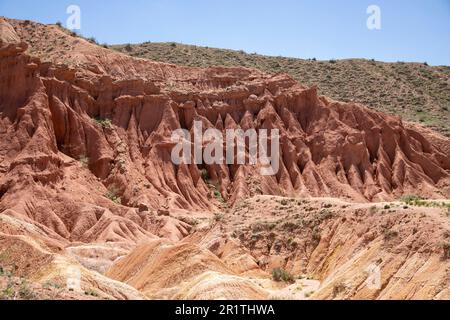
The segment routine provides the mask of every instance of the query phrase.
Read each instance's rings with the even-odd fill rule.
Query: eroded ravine
[[[450,144],[449,139],[356,104],[340,103],[317,95],[317,88],[305,88],[286,75],[271,76],[251,69],[217,67],[205,69],[180,67],[133,58],[96,46],[57,27],[0,18],[0,240],[5,266],[18,266],[17,274],[38,282],[63,281],[65,270],[74,266],[82,270],[84,285],[91,286],[107,298],[203,298],[269,298],[284,290],[296,297],[339,298],[448,298],[448,264],[444,245],[448,235],[448,223],[435,208],[407,208],[394,204],[374,204],[397,207],[372,211],[370,201],[393,201],[406,194],[418,193],[428,199],[450,198]],[[278,129],[280,133],[280,170],[275,176],[262,176],[257,167],[249,165],[176,165],[171,161],[172,131],[182,128],[193,132],[193,121],[201,121],[204,129]],[[297,294],[268,278],[273,267],[282,267],[297,276],[305,275],[298,287],[315,287],[315,294],[299,289]],[[382,268],[382,288],[376,293],[364,288],[364,269],[373,262]],[[45,38],[58,39],[68,50],[51,49]],[[22,258],[19,250],[36,257],[36,270]],[[317,196],[334,198],[330,204],[310,199]],[[241,207],[248,198],[248,208]],[[287,196],[284,200],[270,196]]]

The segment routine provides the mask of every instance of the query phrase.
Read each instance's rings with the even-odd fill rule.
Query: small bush
[[[408,194],[410,195],[405,195],[401,197],[400,201],[401,201],[407,204],[412,205],[416,203],[418,203],[423,200],[423,198],[419,196],[412,194]]]
[[[119,193],[117,189],[113,188],[109,190],[108,191],[105,195],[105,197],[117,204],[121,204],[121,199],[118,195]]]
[[[284,282],[291,283],[295,282],[294,278],[290,273],[285,270],[281,268],[274,268],[272,271],[272,277],[274,281],[279,282],[283,281]]]
[[[327,220],[331,218],[334,215],[329,211],[331,210],[325,209],[321,209],[319,213],[319,217],[321,221]]]
[[[36,295],[34,293],[30,288],[25,280],[22,280],[19,290],[19,295],[21,299],[27,300],[31,300],[36,299]]]
[[[7,300],[14,299],[16,295],[16,292],[15,292],[12,278],[9,276],[7,281],[7,285],[6,288],[1,291],[0,292],[0,300]]]
[[[261,232],[264,231],[269,231],[273,230],[276,226],[276,224],[274,223],[261,222],[257,222],[251,226],[252,231],[255,233]]]
[[[288,241],[288,245],[290,246],[291,250],[295,250],[298,246],[298,242],[291,238],[289,238]]]
[[[224,215],[221,213],[215,213],[214,216],[214,221],[216,222],[220,222],[224,220]]]
[[[391,230],[386,228],[383,232],[384,239],[387,241],[388,241],[398,236],[398,232],[396,231]]]
[[[338,296],[338,295],[346,290],[346,285],[342,282],[337,282],[333,287],[333,295],[334,297]]]
[[[446,260],[450,259],[450,243],[444,243],[442,244],[443,254],[442,259],[445,260]]]
[[[321,240],[321,236],[320,232],[316,231],[314,231],[312,235],[312,239],[314,243],[319,243]]]
[[[99,296],[97,292],[91,288],[90,288],[86,290],[85,291],[85,295],[97,297]]]
[[[207,169],[201,169],[200,173],[201,177],[204,182],[208,182],[210,179],[210,177]]]
[[[59,21],[57,21],[56,24],[58,27],[62,27],[62,23]]]
[[[131,45],[132,44],[128,44],[125,46],[125,50],[128,52],[134,51],[133,50],[133,49]]]
[[[281,227],[282,229],[287,231],[292,232],[298,229],[299,229],[300,225],[299,227],[296,223],[291,222],[287,221],[289,222],[285,222]]]
[[[214,191],[214,195],[219,202],[224,203],[225,203],[225,200],[223,198],[222,193],[221,195],[220,191],[216,190]]]
[[[57,289],[61,289],[61,285],[60,285],[57,283],[51,281],[47,281],[43,284],[43,288],[46,289],[53,288]]]
[[[96,118],[95,120],[97,124],[98,124],[103,128],[111,128],[112,126],[112,121],[109,119]]]
[[[431,207],[438,208],[447,209],[448,214],[450,214],[450,204],[447,204],[444,202],[428,201],[418,196],[412,195],[407,195],[403,197],[400,199],[408,205],[416,206],[421,207]]]

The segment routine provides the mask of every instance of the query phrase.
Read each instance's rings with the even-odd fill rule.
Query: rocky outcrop
[[[449,299],[450,262],[449,255],[450,224],[445,207],[434,206],[422,207],[406,206],[400,202],[375,204],[354,204],[336,199],[322,199],[303,200],[266,196],[259,196],[244,201],[211,231],[205,233],[199,232],[194,235],[193,243],[207,244],[210,250],[232,266],[237,261],[238,268],[233,270],[240,274],[255,274],[255,265],[268,273],[275,268],[284,268],[296,278],[319,280],[320,286],[313,291],[312,299]],[[231,243],[239,243],[231,256],[227,248]],[[252,260],[245,253],[250,251]],[[193,240],[186,237],[185,241]]]
[[[209,186],[201,178],[200,167],[189,165],[175,166],[170,160],[170,136],[173,130],[183,128],[192,131],[193,120],[202,121],[205,128],[279,129],[281,134],[280,169],[276,176],[265,177],[258,174],[254,167],[247,165],[217,165],[205,166],[209,176],[224,198],[231,203],[256,193],[286,195],[346,197],[358,201],[376,201],[396,198],[405,193],[419,193],[429,197],[439,197],[441,189],[449,183],[450,164],[447,139],[444,146],[433,144],[417,130],[406,128],[400,119],[380,114],[358,105],[335,102],[318,96],[315,88],[304,88],[286,75],[270,76],[246,69],[211,68],[204,70],[185,68],[176,71],[174,66],[144,61],[110,53],[103,57],[110,66],[137,65],[143,77],[132,79],[122,78],[118,71],[98,67],[98,73],[87,72],[68,57],[67,65],[44,63],[26,53],[26,45],[19,43],[2,45],[0,101],[2,117],[1,189],[5,202],[13,193],[14,189],[35,185],[56,185],[64,181],[64,159],[82,160],[99,184],[114,189],[124,205],[134,207],[144,204],[154,209],[164,206],[208,210],[214,206]],[[92,64],[99,63],[90,56],[108,50],[94,46],[81,39],[75,40],[84,44],[83,54],[76,54]],[[5,19],[1,30],[6,30],[4,38],[15,41],[27,31],[26,27],[18,28],[18,21],[14,23],[17,34]],[[46,31],[64,35],[65,39],[72,39],[55,26]],[[120,58],[124,64],[115,61]]]
[[[127,248],[162,237],[177,242],[192,233],[195,223],[172,214],[177,210],[186,210],[187,214],[202,212],[206,214],[238,204],[244,199],[260,194],[304,197],[335,197],[357,202],[392,200],[411,192],[430,198],[448,197],[450,181],[450,140],[405,123],[398,118],[378,113],[357,104],[342,103],[318,96],[316,88],[303,87],[287,75],[269,75],[250,69],[217,67],[205,69],[182,67],[132,58],[95,45],[58,27],[1,18],[0,23],[0,187],[1,234],[10,236],[21,232],[43,241],[53,250],[60,250],[72,243],[118,243]],[[258,166],[215,164],[211,165],[175,164],[171,161],[171,135],[174,130],[185,129],[193,135],[193,121],[201,121],[204,129],[278,129],[280,133],[280,170],[273,176],[261,176]],[[260,269],[249,252],[243,253],[231,242],[224,247],[220,243],[221,254],[242,259],[246,264],[228,265],[214,258],[209,247],[199,253],[217,262],[217,269],[205,268],[188,279],[201,290],[210,291],[206,279],[219,272],[223,281],[233,287],[239,274]],[[111,272],[117,277],[155,295],[156,289],[147,285],[147,273],[134,280],[118,269]],[[241,290],[250,297],[266,296],[250,284]],[[181,290],[164,296],[197,298],[196,293]],[[235,298],[235,293],[225,292],[226,297]],[[320,274],[325,278],[327,270],[324,266]],[[80,253],[79,261],[87,259]]]

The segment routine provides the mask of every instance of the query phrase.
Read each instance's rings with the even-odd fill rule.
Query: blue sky
[[[94,0],[0,0],[0,15],[21,19],[28,19],[46,23],[65,22],[67,18],[66,9],[69,4],[79,5],[81,9],[82,35],[93,36],[100,42],[108,44],[171,41],[214,47],[242,50],[264,54],[319,59],[363,58],[385,61],[406,61],[427,62],[434,65],[450,65],[450,0],[244,0]],[[381,30],[370,30],[366,27],[367,7],[373,4],[381,8]]]

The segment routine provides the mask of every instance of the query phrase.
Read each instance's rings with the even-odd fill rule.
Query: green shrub
[[[272,277],[274,281],[279,282],[283,281],[284,282],[291,283],[295,282],[294,277],[288,272],[282,268],[274,268],[272,271]]]
[[[225,203],[225,200],[223,198],[222,193],[221,195],[220,191],[216,190],[214,191],[214,195],[219,202],[224,203]]]
[[[27,300],[31,300],[36,299],[36,295],[34,293],[28,285],[29,284],[25,281],[27,280],[22,280],[22,281],[19,288],[19,295],[21,299]]]
[[[412,194],[408,194],[410,195],[405,195],[401,197],[400,201],[405,202],[407,204],[412,205],[417,202],[423,200],[423,198],[419,196]]]
[[[112,126],[112,121],[109,119],[96,118],[95,120],[97,124],[98,124],[103,128],[111,128]]]
[[[85,295],[91,296],[98,297],[99,295],[96,291],[91,288],[90,288],[86,290],[85,291]]]
[[[128,52],[134,51],[133,50],[133,49],[131,45],[132,44],[128,44],[125,46],[125,50]]]
[[[61,289],[61,285],[60,285],[57,283],[53,282],[49,280],[47,281],[43,284],[43,288],[46,289],[52,288]]]
[[[421,207],[431,207],[438,208],[447,209],[447,213],[450,214],[450,203],[432,201],[428,201],[418,196],[414,195],[406,195],[401,198],[401,202],[402,201],[409,205]]]
[[[201,169],[200,173],[201,177],[203,180],[203,181],[208,182],[210,179],[209,173],[207,169],[203,168],[205,169]]]
[[[414,194],[407,194],[409,195],[405,195],[399,199],[401,201],[409,205],[420,207],[427,206],[431,205],[423,198]]]
[[[119,193],[117,189],[113,188],[109,190],[108,191],[105,195],[105,197],[117,204],[121,204],[121,199],[118,195]]]
[[[13,281],[11,277],[9,276],[7,281],[7,285],[6,288],[1,291],[0,292],[0,300],[7,300],[14,299],[16,295],[16,293],[13,286]]]
[[[224,214],[220,213],[215,213],[214,216],[214,221],[219,222],[223,221],[224,219]]]

